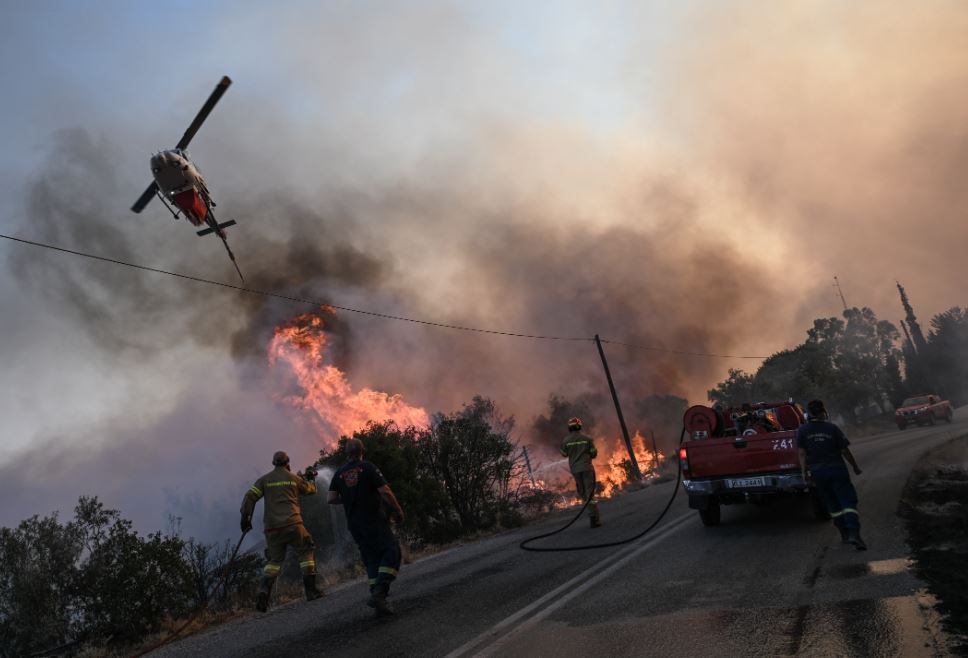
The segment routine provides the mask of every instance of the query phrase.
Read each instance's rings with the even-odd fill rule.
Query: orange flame
[[[608,438],[599,436],[594,439],[598,450],[598,457],[593,461],[599,488],[599,498],[608,498],[617,494],[632,481],[628,466],[628,451],[622,438]],[[644,437],[637,430],[632,439],[632,446],[643,480],[653,479],[659,477],[659,468],[665,459],[665,455],[660,451],[655,453],[647,448]],[[546,476],[542,484],[554,490],[574,496],[574,483],[568,471],[567,458],[560,465],[558,477],[552,480],[550,476]],[[576,501],[570,496],[565,506],[570,506]]]
[[[268,351],[270,366],[276,367],[281,363],[288,367],[300,389],[300,393],[282,396],[282,401],[307,413],[310,421],[329,449],[333,449],[339,437],[363,428],[369,422],[393,421],[400,426],[427,427],[430,418],[424,409],[407,404],[398,393],[393,395],[366,388],[354,390],[343,372],[333,365],[326,362],[328,342],[323,319],[315,313],[306,313],[275,329]]]
[[[597,478],[602,488],[600,496],[606,498],[616,494],[630,482],[630,476],[626,464],[628,460],[628,452],[623,439],[617,439],[610,443],[603,439],[598,441],[611,447],[604,456],[600,451],[598,463],[603,465],[595,468],[600,472]],[[639,469],[644,479],[655,478],[658,465],[663,461],[664,457],[661,452],[655,453],[645,447],[645,440],[637,430],[632,439],[632,446]]]

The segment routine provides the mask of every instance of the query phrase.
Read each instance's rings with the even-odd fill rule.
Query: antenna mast
[[[834,274],[834,286],[837,290],[839,296],[842,302],[844,310],[848,310],[848,306],[841,288],[838,277]]]

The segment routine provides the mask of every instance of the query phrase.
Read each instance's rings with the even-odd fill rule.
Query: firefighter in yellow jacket
[[[306,596],[308,602],[323,595],[316,587],[314,541],[303,525],[299,496],[316,494],[315,469],[307,468],[305,474],[293,474],[290,470],[288,454],[278,450],[273,456],[272,463],[275,468],[256,480],[244,497],[241,509],[241,526],[243,533],[252,529],[251,519],[257,501],[264,497],[264,521],[267,562],[263,570],[255,607],[263,613],[267,610],[272,587],[281,570],[288,545],[293,548],[300,562]]]
[[[592,438],[582,433],[582,422],[580,418],[574,417],[568,420],[569,434],[562,440],[561,455],[568,457],[570,469],[576,483],[577,494],[583,504],[589,500],[588,507],[591,527],[596,528],[602,525],[598,508],[598,502],[595,496],[597,485],[595,472],[592,461],[598,454]]]

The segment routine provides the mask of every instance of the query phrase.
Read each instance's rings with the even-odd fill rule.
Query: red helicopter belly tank
[[[204,182],[199,172],[185,152],[179,149],[174,149],[155,154],[151,159],[151,170],[158,188],[195,226],[204,224],[208,214],[208,206],[201,190],[205,190]]]
[[[232,82],[227,76],[223,77],[175,147],[155,154],[151,159],[151,170],[154,179],[131,208],[137,214],[157,195],[177,220],[179,215],[175,208],[195,226],[207,225],[196,234],[202,236],[214,234],[220,238],[240,277],[244,281],[234,255],[228,244],[225,229],[236,224],[234,219],[219,223],[212,210],[216,206],[200,173],[188,156],[185,150],[202,124]]]

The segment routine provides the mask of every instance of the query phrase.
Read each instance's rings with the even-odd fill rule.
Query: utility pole
[[[641,480],[642,476],[635,456],[630,437],[625,421],[617,394],[601,342],[600,337],[596,334],[594,338],[600,356],[602,361],[605,373],[617,414],[629,456],[631,467],[633,477],[637,480]]]
[[[841,286],[840,286],[838,277],[834,274],[834,287],[836,287],[838,293],[843,305],[844,311],[848,310],[848,306],[843,294]]]
[[[532,484],[533,488],[537,488],[535,479],[533,473],[532,466],[529,458],[529,454],[526,446],[522,446],[522,450],[526,465]]]

